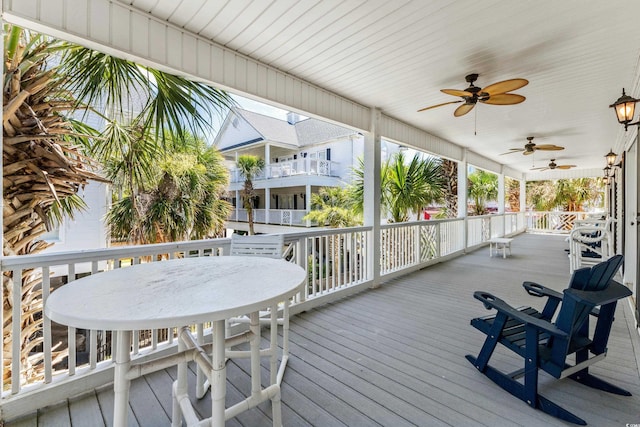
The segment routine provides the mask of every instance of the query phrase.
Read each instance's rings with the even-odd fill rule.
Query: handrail
[[[306,229],[284,235],[288,260],[302,266],[307,272],[307,282],[302,291],[292,302],[291,310],[295,313],[337,299],[371,285],[373,279],[369,270],[372,264],[369,259],[374,240],[380,243],[380,274],[383,281],[402,275],[449,257],[464,253],[467,249],[483,244],[495,233],[513,234],[524,230],[525,213],[519,213],[448,219],[434,219],[381,225],[379,236],[373,236],[373,227],[365,226],[336,229]],[[69,328],[67,336],[54,339],[68,341],[69,354],[67,368],[56,367],[55,356],[57,350],[66,350],[66,344],[56,350],[50,321],[40,314],[43,303],[40,299],[39,308],[34,308],[33,319],[41,324],[22,326],[36,329],[43,345],[34,347],[28,357],[31,362],[35,356],[39,356],[46,368],[44,374],[31,378],[25,373],[26,358],[21,358],[24,343],[17,341],[10,347],[0,343],[0,354],[5,354],[3,369],[11,371],[11,379],[5,385],[0,404],[3,417],[16,417],[45,404],[50,404],[68,389],[76,393],[89,390],[109,378],[101,373],[110,368],[111,338],[110,331],[86,331]],[[229,254],[230,238],[221,238],[185,242],[163,243],[139,246],[125,246],[102,249],[6,257],[0,258],[0,269],[3,273],[29,280],[39,280],[36,288],[41,289],[44,299],[55,287],[50,273],[59,266],[70,282],[80,276],[80,266],[90,264],[81,274],[94,274],[104,269],[121,268],[142,262],[156,262],[182,256],[219,256]],[[172,348],[176,343],[174,330],[154,330],[150,331],[134,331],[133,354],[138,358]],[[2,315],[6,322],[21,315],[20,308],[21,280],[9,282],[13,298],[13,309],[3,308]],[[79,336],[84,339],[89,353],[87,363],[75,349],[80,347]],[[13,323],[13,336],[20,335],[20,325]],[[62,391],[54,393],[47,393],[52,387]],[[32,398],[34,392],[40,393],[37,399]]]

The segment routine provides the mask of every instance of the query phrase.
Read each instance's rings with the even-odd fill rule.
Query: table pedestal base
[[[187,389],[187,361],[178,364],[178,376],[173,385],[173,404],[172,427],[180,427],[183,416],[187,426],[210,425],[214,427],[224,427],[225,420],[233,417],[268,400],[272,401],[272,411],[273,427],[282,427],[280,384],[275,382],[262,390],[260,371],[260,359],[261,355],[260,344],[260,330],[259,313],[255,312],[250,315],[250,331],[249,335],[251,367],[251,396],[244,400],[230,407],[225,409],[226,383],[226,359],[225,346],[229,343],[225,336],[225,320],[214,321],[212,329],[213,341],[211,360],[189,333],[188,329],[184,328],[179,335],[179,350],[184,352],[188,348],[192,349],[198,367],[204,371],[209,380],[211,391],[212,417],[206,420],[199,420],[191,404]],[[276,376],[275,366],[277,361],[276,357],[274,336],[272,331],[272,340],[271,349],[272,380],[281,379],[280,371]],[[276,333],[277,340],[277,324],[273,326]]]

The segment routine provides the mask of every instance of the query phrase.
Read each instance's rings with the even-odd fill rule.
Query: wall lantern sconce
[[[622,96],[615,101],[610,107],[614,108],[618,122],[625,126],[625,132],[629,125],[635,125],[640,123],[639,121],[632,123],[633,118],[635,111],[635,104],[640,100],[627,96],[623,87]]]
[[[605,166],[607,167],[603,168],[604,175],[602,176],[605,178],[609,178],[611,169],[613,169],[609,166]]]
[[[611,150],[610,151],[610,152],[605,155],[607,166],[608,167],[610,168],[614,166],[615,161],[618,155]]]

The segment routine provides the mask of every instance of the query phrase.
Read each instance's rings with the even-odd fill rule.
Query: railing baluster
[[[68,372],[69,376],[75,375],[76,363],[77,363],[76,352],[77,349],[76,344],[76,328],[69,326],[68,329]],[[75,280],[76,276],[75,271],[75,264],[71,263],[68,266],[67,284]]]
[[[12,298],[12,333],[13,337],[21,337],[22,311],[22,300],[21,296],[22,292],[22,269],[13,270],[13,285],[12,289],[13,293]],[[21,365],[21,351],[22,339],[12,339],[11,382],[11,390],[12,394],[16,394],[20,391],[21,385],[20,377]]]
[[[97,355],[98,349],[98,330],[89,330],[90,337],[89,350],[89,359],[90,369],[95,369],[97,365],[98,353]],[[97,274],[99,269],[98,265],[98,261],[93,260],[91,264],[91,274]]]
[[[52,341],[51,320],[43,314],[43,334],[44,378],[44,383],[50,383],[52,379]],[[50,268],[47,266],[42,267],[42,289],[43,307],[44,307],[50,294]]]

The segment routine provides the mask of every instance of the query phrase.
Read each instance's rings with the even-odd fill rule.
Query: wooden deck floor
[[[487,248],[386,283],[382,286],[296,316],[292,319],[291,356],[282,387],[283,419],[285,426],[507,426],[563,426],[570,425],[530,408],[503,391],[474,369],[463,356],[477,353],[485,337],[469,325],[469,319],[488,313],[472,295],[474,290],[487,290],[515,305],[540,305],[542,300],[526,295],[520,284],[525,280],[533,280],[559,290],[565,288],[568,278],[568,261],[564,251],[566,244],[561,236],[519,235],[512,244],[512,256],[506,259],[489,257]],[[631,312],[626,301],[619,306],[610,341],[608,358],[591,368],[594,373],[629,390],[633,397],[615,396],[579,385],[569,380],[559,381],[543,375],[540,388],[542,394],[588,421],[590,426],[623,426],[628,423],[640,423],[640,381],[637,358],[640,347],[637,333],[632,330]],[[110,386],[55,407],[43,408],[36,414],[5,425],[10,426],[95,426],[111,424],[113,397]],[[168,369],[135,381],[132,386],[130,404],[130,426],[169,426],[171,409],[170,385],[175,377],[175,369]],[[248,361],[229,361],[228,366],[227,404],[234,403],[250,393]],[[270,426],[270,404],[264,404],[227,422],[228,426]],[[517,369],[521,361],[504,350],[493,356],[499,367]],[[210,414],[208,395],[195,405],[204,417]]]

